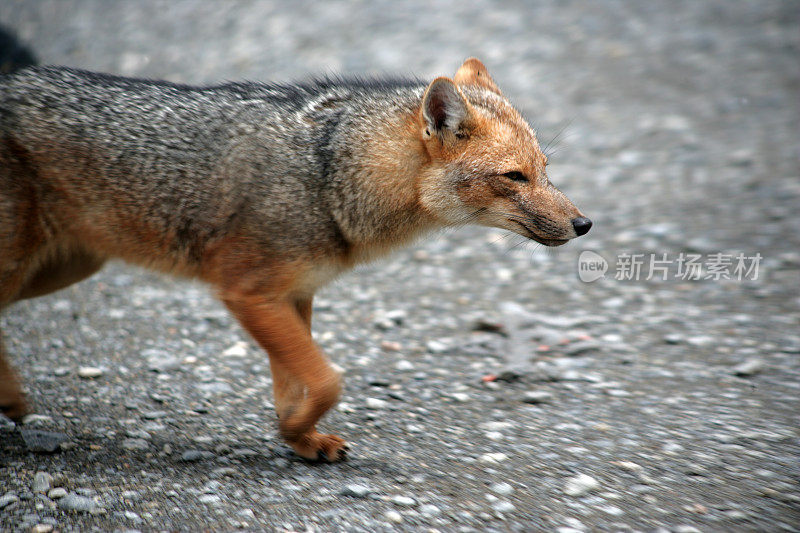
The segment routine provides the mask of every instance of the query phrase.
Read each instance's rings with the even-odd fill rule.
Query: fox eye
[[[529,180],[525,175],[518,171],[509,172],[502,174],[513,181],[522,182],[528,182]]]

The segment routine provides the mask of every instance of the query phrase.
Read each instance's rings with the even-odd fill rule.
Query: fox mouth
[[[568,239],[547,239],[539,236],[526,225],[520,221],[511,219],[511,221],[516,223],[522,227],[525,231],[527,237],[536,242],[544,245],[550,247],[555,247],[560,246],[568,242]]]

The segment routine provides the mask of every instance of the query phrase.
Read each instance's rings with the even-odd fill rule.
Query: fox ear
[[[492,79],[483,63],[475,57],[471,57],[466,60],[458,70],[454,77],[455,83],[459,85],[476,85],[487,89],[499,95],[502,94],[499,88]]]
[[[445,130],[449,130],[457,134],[468,115],[468,106],[466,100],[452,80],[445,77],[438,77],[427,88],[423,96],[422,109],[422,115],[431,133],[435,132],[439,133]]]

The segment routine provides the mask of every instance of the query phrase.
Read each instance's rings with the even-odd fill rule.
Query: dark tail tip
[[[30,49],[23,44],[12,31],[0,25],[0,74],[7,74],[38,63],[37,59]]]

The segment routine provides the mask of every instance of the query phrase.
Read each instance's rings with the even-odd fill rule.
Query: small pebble
[[[582,496],[600,488],[599,482],[594,478],[585,474],[580,474],[570,478],[566,481],[564,491],[568,496]]]
[[[587,529],[585,525],[577,519],[573,517],[566,517],[564,520],[570,529],[571,528],[580,531],[584,531]]]
[[[741,521],[747,519],[747,514],[743,511],[733,509],[735,510],[729,510],[724,513],[727,518],[732,520]]]
[[[512,512],[516,509],[514,505],[510,502],[501,500],[494,503],[492,505],[493,510],[499,513],[505,513]]]
[[[23,425],[28,426],[38,426],[50,424],[53,422],[53,418],[47,415],[34,414],[30,414],[25,416],[22,420]]]
[[[672,530],[676,533],[702,533],[701,530],[693,526],[689,525],[678,525]]]
[[[398,512],[393,510],[389,510],[384,514],[385,518],[391,522],[396,523],[402,523],[403,519],[402,515]]]
[[[135,450],[148,450],[150,446],[149,442],[147,440],[140,438],[129,438],[122,441],[121,446],[123,449],[132,451]]]
[[[142,418],[146,419],[147,420],[152,420],[165,417],[169,414],[165,411],[149,411],[141,414]]]
[[[235,514],[247,520],[253,520],[257,517],[256,516],[253,510],[249,508],[245,508],[240,510]]]
[[[427,350],[433,354],[440,354],[445,352],[449,349],[448,345],[440,341],[435,340],[431,340],[426,343]]]
[[[48,498],[54,500],[62,498],[68,494],[67,490],[62,487],[57,487],[50,490],[47,494]]]
[[[406,371],[415,369],[414,364],[407,360],[400,360],[394,365],[397,370]]]
[[[247,343],[243,341],[239,341],[224,351],[222,355],[226,357],[243,357],[247,355]]]
[[[616,461],[611,463],[625,470],[632,471],[641,471],[643,467],[636,463],[628,461]]]
[[[440,508],[435,505],[431,504],[426,504],[419,507],[419,511],[422,515],[427,516],[436,516],[442,513]]]
[[[364,485],[356,484],[348,484],[341,490],[340,495],[358,498],[364,498],[368,496],[371,492],[370,488]]]
[[[140,429],[132,429],[125,432],[127,437],[141,439],[150,439],[151,435],[147,431]]]
[[[91,367],[88,366],[84,367],[80,367],[77,373],[79,377],[87,379],[91,379],[96,378],[102,376],[104,372],[101,368],[97,367]]]
[[[239,474],[239,470],[235,468],[231,467],[220,467],[214,469],[211,473],[211,477],[227,477],[225,476],[235,477]]]
[[[479,460],[485,463],[497,463],[502,462],[508,459],[508,457],[505,453],[497,452],[495,453],[488,453],[481,456]]]
[[[98,507],[97,503],[91,498],[70,493],[59,500],[58,505],[60,509],[69,511],[86,512],[90,512],[95,511]]]
[[[559,348],[561,352],[568,356],[572,356],[573,357],[586,354],[592,352],[599,350],[600,344],[592,340],[584,340],[571,343]]]
[[[398,352],[402,350],[402,346],[400,343],[391,341],[382,341],[380,346],[382,350],[389,351]]]
[[[526,391],[523,395],[522,401],[525,403],[534,404],[546,403],[552,400],[553,396],[550,392],[544,391]]]
[[[401,495],[393,496],[391,500],[394,504],[401,506],[413,506],[416,504],[416,500],[410,497]]]
[[[376,398],[367,398],[365,403],[368,408],[373,409],[382,409],[388,406],[388,402],[384,400]]]
[[[755,375],[763,371],[764,367],[764,362],[759,359],[749,359],[733,368],[733,374],[742,377],[746,377]]]
[[[40,471],[35,474],[31,490],[35,493],[40,493],[45,494],[50,490],[53,478],[49,473]]]
[[[184,462],[194,462],[211,459],[216,456],[211,452],[202,450],[186,450],[181,456],[180,460]]]
[[[56,432],[46,431],[23,428],[20,431],[24,442],[28,451],[39,453],[54,453],[60,449],[64,449],[68,437],[64,433]]]
[[[54,526],[50,524],[39,523],[31,528],[31,533],[49,533],[54,530]]]
[[[8,507],[18,502],[20,497],[12,493],[8,493],[1,497],[0,498],[0,509]]]
[[[500,482],[494,484],[490,486],[490,490],[496,494],[502,495],[506,496],[512,494],[514,490],[513,486],[508,483],[504,482]]]
[[[604,505],[597,508],[604,512],[613,516],[620,516],[625,513],[618,507],[611,505]]]

